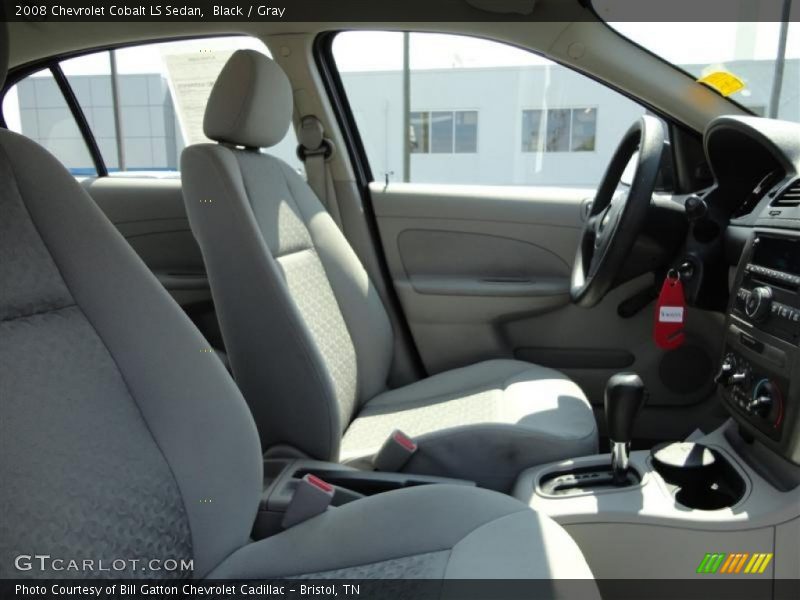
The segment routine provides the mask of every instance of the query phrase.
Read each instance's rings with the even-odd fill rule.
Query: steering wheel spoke
[[[571,292],[571,300],[580,306],[589,307],[596,305],[611,289],[643,226],[655,186],[664,146],[665,132],[662,122],[654,117],[646,115],[638,120],[623,137],[608,166],[592,204],[592,210],[586,220],[573,268]],[[638,150],[638,155],[635,173],[630,188],[620,189],[620,180],[628,163]]]
[[[594,215],[590,215],[587,219],[585,227],[586,231],[596,236],[599,230],[602,219],[602,213]]]

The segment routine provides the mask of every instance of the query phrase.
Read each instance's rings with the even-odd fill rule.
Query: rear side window
[[[9,129],[25,135],[46,148],[54,155],[76,176],[93,176],[97,173],[95,163],[74,116],[61,91],[52,72],[48,68],[33,74],[9,89],[4,98],[3,105],[3,113]]]
[[[234,51],[245,48],[253,49],[270,56],[269,51],[260,40],[243,36],[163,42],[101,51],[54,62],[53,67],[62,73],[88,126],[103,170],[112,176],[161,177],[179,177],[180,153],[188,145],[207,142],[202,130],[203,115],[210,91],[223,65]],[[46,69],[20,80],[4,98],[3,113],[10,128],[36,140],[53,152],[76,176],[97,174],[97,170],[87,142],[76,123],[50,69]],[[303,164],[296,157],[297,143],[292,128],[283,141],[268,152],[285,160],[300,171]],[[60,107],[61,127],[53,127],[54,103]]]

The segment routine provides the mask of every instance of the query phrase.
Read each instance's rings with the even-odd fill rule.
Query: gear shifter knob
[[[634,421],[644,401],[645,391],[644,384],[638,375],[631,373],[620,373],[610,377],[605,390],[605,411],[609,438],[616,442],[627,443],[631,441]]]
[[[612,467],[615,481],[620,484],[627,482],[628,460],[628,452],[633,430],[634,421],[644,402],[645,396],[645,387],[640,377],[633,373],[620,373],[611,377],[606,385],[605,396],[605,409],[608,433],[611,443]]]

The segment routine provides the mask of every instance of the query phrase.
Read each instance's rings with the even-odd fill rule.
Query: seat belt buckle
[[[373,465],[377,471],[396,472],[400,471],[418,449],[418,445],[407,435],[399,430],[394,430],[384,443],[373,459]]]
[[[285,513],[282,522],[283,529],[287,529],[295,525],[325,512],[332,502],[335,492],[334,486],[311,474],[306,474],[299,482]]]

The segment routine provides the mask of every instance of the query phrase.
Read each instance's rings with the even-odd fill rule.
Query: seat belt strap
[[[324,127],[318,118],[312,115],[308,115],[302,118],[298,135],[299,144],[297,150],[298,157],[304,162],[308,184],[338,226],[342,228],[341,218],[329,165],[329,161],[333,153],[334,147],[332,142],[325,135]]]

